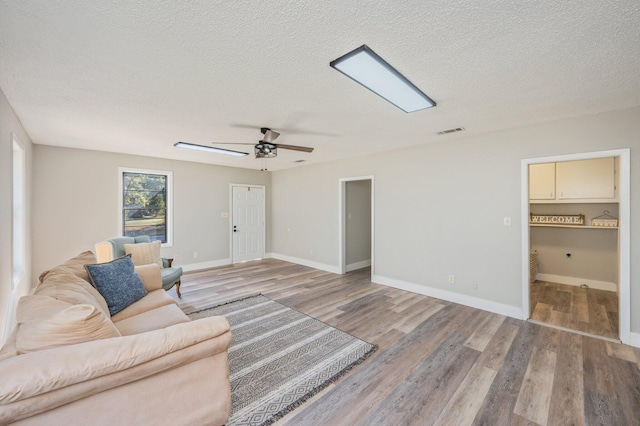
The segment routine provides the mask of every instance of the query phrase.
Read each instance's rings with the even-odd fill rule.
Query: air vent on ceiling
[[[295,163],[301,163],[307,161],[303,159],[299,159],[301,160],[296,160]]]
[[[465,129],[461,127],[457,127],[459,128],[446,129],[448,130],[440,131],[439,130],[438,135],[442,135],[447,134],[464,131]]]

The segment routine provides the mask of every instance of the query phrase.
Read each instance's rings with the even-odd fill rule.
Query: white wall
[[[636,152],[640,147],[640,107],[589,116],[562,120],[470,137],[443,137],[442,142],[388,153],[276,172],[272,176],[273,192],[272,251],[280,255],[304,259],[335,268],[338,264],[338,180],[345,177],[375,175],[375,242],[376,276],[451,292],[521,309],[522,303],[520,179],[521,159],[631,147],[631,186],[633,195],[640,187],[640,157]],[[632,260],[631,281],[632,332],[640,332],[640,263]],[[640,197],[631,197],[631,256],[640,254]],[[503,226],[504,216],[512,217],[512,227]],[[455,274],[455,284],[447,284],[448,274]],[[478,290],[472,288],[472,281],[478,281]]]
[[[270,173],[251,170],[104,152],[35,145],[33,162],[34,170],[33,230],[38,242],[33,248],[33,273],[37,274],[85,250],[93,250],[95,243],[110,237],[120,235],[118,203],[118,167],[173,171],[173,246],[161,249],[163,256],[176,258],[176,265],[202,267],[229,262],[229,219],[221,218],[221,212],[229,212],[230,183],[266,185],[267,248],[269,252],[270,227],[269,222],[271,204],[270,193]],[[198,254],[197,258],[192,257],[194,252]]]
[[[10,310],[13,265],[12,254],[12,238],[13,211],[12,207],[13,181],[13,140],[12,133],[15,134],[25,149],[26,165],[26,196],[25,205],[27,226],[26,227],[26,274],[22,282],[27,283],[16,290],[15,297],[25,294],[29,291],[28,284],[31,280],[30,268],[31,262],[31,230],[30,223],[31,201],[31,179],[30,175],[32,159],[32,142],[6,98],[4,94],[0,89],[0,239],[0,343],[4,338],[4,332],[7,321],[12,322],[14,318],[6,318]]]
[[[359,180],[345,182],[345,205],[346,209],[345,228],[345,262],[348,270],[350,265],[359,264],[371,260],[371,180]]]

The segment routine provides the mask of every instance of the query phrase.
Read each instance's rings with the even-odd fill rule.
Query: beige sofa
[[[17,311],[18,324],[0,351],[0,424],[39,425],[82,425],[225,424],[230,412],[230,393],[227,352],[231,339],[229,323],[222,317],[211,317],[191,322],[162,287],[159,267],[155,264],[135,268],[149,294],[111,317],[105,300],[92,286],[83,265],[97,262],[92,252],[85,252],[41,275],[39,284],[34,294],[20,300]],[[58,334],[37,323],[38,316],[46,315],[50,307],[64,302],[74,306],[64,312],[93,318],[85,327],[76,327],[67,334]],[[92,325],[96,318],[103,322],[98,333]]]

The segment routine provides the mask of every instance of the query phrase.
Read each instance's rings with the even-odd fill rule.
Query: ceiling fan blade
[[[314,148],[305,147],[301,146],[290,145],[282,144],[277,144],[278,149],[279,148],[304,152],[310,153],[313,152]]]
[[[236,156],[245,156],[249,154],[244,152],[214,147],[212,146],[195,144],[187,142],[180,141],[174,144],[175,147],[185,148],[221,154]]]
[[[264,142],[272,143],[277,139],[280,134],[278,132],[268,129],[265,128],[263,134],[264,132],[264,136],[262,140]]]

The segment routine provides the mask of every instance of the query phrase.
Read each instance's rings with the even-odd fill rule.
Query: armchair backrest
[[[125,255],[124,244],[150,243],[150,238],[146,234],[141,236],[133,237],[114,237],[98,243],[95,246],[95,254],[98,263],[105,263]]]

